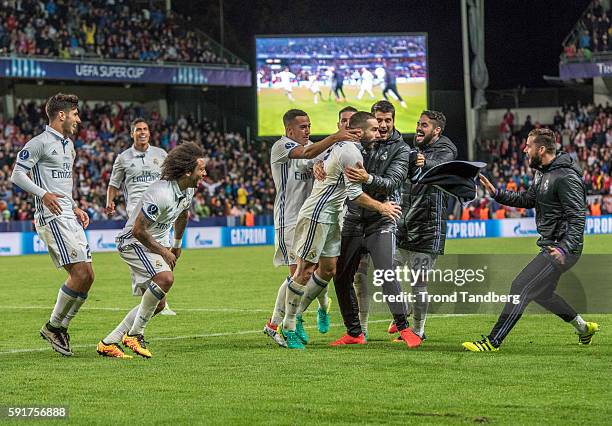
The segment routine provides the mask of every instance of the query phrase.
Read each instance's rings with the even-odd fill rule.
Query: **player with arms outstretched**
[[[329,281],[335,274],[336,260],[340,253],[340,236],[339,215],[347,197],[365,208],[377,211],[381,214],[393,218],[399,217],[400,209],[395,203],[389,202],[382,203],[373,199],[363,192],[360,184],[354,184],[345,179],[345,168],[364,161],[357,143],[349,142],[339,142],[326,152],[324,163],[326,177],[324,181],[316,181],[311,194],[304,203],[299,213],[290,258],[295,258],[297,262],[296,271],[287,282],[285,309],[282,332],[290,349],[303,349],[307,339],[300,321],[296,321],[296,317],[307,309],[309,305],[327,286]],[[357,112],[349,119],[349,129],[356,129],[361,143],[367,143],[379,138],[378,123],[372,114],[365,112]]]
[[[356,132],[343,129],[317,143],[313,143],[309,140],[311,124],[307,113],[301,110],[293,109],[286,112],[283,117],[283,123],[285,127],[285,136],[281,137],[271,148],[271,166],[273,179],[275,183],[276,194],[274,212],[275,234],[275,253],[273,262],[276,267],[283,265],[288,267],[288,278],[279,287],[273,315],[264,328],[264,333],[271,337],[279,346],[286,346],[285,340],[278,334],[278,326],[284,317],[287,282],[294,273],[296,266],[296,260],[288,258],[291,251],[297,217],[300,209],[310,194],[313,186],[312,166],[314,159],[339,141],[345,140],[352,141],[357,141]],[[329,328],[329,300],[326,290],[319,295],[318,328],[321,333],[326,333]]]

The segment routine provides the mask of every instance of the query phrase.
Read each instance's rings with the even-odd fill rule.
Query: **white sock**
[[[366,274],[361,272],[357,272],[354,277],[353,286],[357,297],[359,310],[359,317],[362,330],[365,334],[367,332],[368,324],[369,310],[370,300],[368,292],[368,285],[367,278]]]
[[[325,311],[327,311],[329,304],[328,287],[327,287],[321,291],[317,297],[319,308]]]
[[[422,337],[424,333],[425,322],[426,320],[428,308],[428,291],[426,285],[416,285],[412,287],[412,293],[414,297],[413,310],[413,328],[414,333]]]
[[[321,278],[314,272],[311,276],[305,287],[305,291],[300,303],[299,312],[300,314],[306,311],[314,299],[318,297],[322,292],[327,289],[328,282]]]
[[[578,333],[584,333],[588,330],[587,329],[586,323],[580,315],[577,315],[574,319],[569,322],[575,327],[575,328]]]
[[[283,320],[283,329],[291,331],[295,331],[296,325],[296,316],[300,307],[300,303],[306,289],[306,285],[302,285],[292,280],[288,280],[287,286],[285,308],[285,316]]]
[[[107,344],[116,343],[120,343],[124,335],[129,331],[133,324],[137,314],[140,305],[136,305],[124,318],[120,324],[107,336],[102,341]]]
[[[140,305],[134,322],[128,334],[132,336],[140,334],[144,334],[144,330],[147,324],[152,317],[159,302],[164,298],[166,294],[158,285],[153,282],[150,282],[147,289],[142,297]]]
[[[285,314],[286,292],[287,288],[287,284],[291,279],[291,277],[287,277],[283,282],[279,288],[277,294],[275,305],[272,317],[270,321],[272,325],[278,326],[282,321]]]
[[[71,307],[62,321],[62,327],[67,329],[71,321],[76,315],[82,306],[85,302],[88,296],[88,293],[79,293],[78,297],[73,303]]]
[[[65,284],[59,290],[57,299],[53,310],[50,317],[49,322],[52,327],[58,328],[62,326],[62,322],[66,316],[75,301],[77,300],[79,293],[71,289]]]

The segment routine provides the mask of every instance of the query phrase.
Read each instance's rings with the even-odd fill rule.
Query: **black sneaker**
[[[53,350],[65,356],[72,356],[73,354],[71,350],[68,342],[61,328],[56,328],[50,325],[50,323],[47,323],[41,328],[40,333],[41,337],[49,342]]]

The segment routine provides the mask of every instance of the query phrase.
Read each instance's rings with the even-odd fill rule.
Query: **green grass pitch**
[[[288,351],[276,347],[261,333],[285,270],[271,267],[272,247],[187,250],[176,267],[176,282],[169,299],[178,316],[153,318],[146,332],[154,358],[125,360],[100,358],[94,346],[138,300],[131,296],[128,270],[115,253],[94,254],[95,282],[88,301],[71,327],[75,355],[67,359],[53,352],[38,335],[38,329],[46,321],[64,274],[54,269],[47,255],[0,258],[1,321],[0,358],[0,406],[58,405],[69,406],[69,422],[76,424],[350,424],[410,423],[441,424],[493,423],[497,424],[608,424],[612,415],[610,386],[612,350],[608,336],[612,315],[588,315],[587,319],[598,321],[603,328],[590,347],[579,347],[571,329],[552,315],[525,315],[497,354],[478,354],[462,352],[460,343],[488,332],[495,315],[433,316],[428,321],[428,340],[416,351],[391,342],[386,332],[389,315],[377,314],[372,318],[369,344],[362,347],[331,348],[328,343],[343,334],[337,304],[332,309],[332,330],[325,336],[310,328],[312,342],[305,351]],[[536,253],[532,238],[511,239],[455,240],[447,242],[447,253]],[[587,237],[585,253],[611,253],[612,236]],[[307,327],[315,326],[315,315],[306,313]]]
[[[296,101],[291,103],[281,88],[262,88],[258,96],[258,123],[260,136],[273,136],[285,134],[282,119],[283,114],[290,108],[302,109],[308,113],[312,124],[311,132],[315,135],[326,135],[337,131],[338,111],[349,104],[359,110],[370,111],[372,104],[383,98],[381,86],[376,86],[373,90],[374,98],[370,98],[369,94],[365,93],[361,100],[356,100],[360,87],[344,85],[344,91],[347,97],[346,102],[336,102],[332,92],[331,100],[328,100],[329,87],[321,86],[323,100],[319,99],[318,105],[313,103],[313,93],[305,86],[293,89],[293,96]],[[406,134],[414,132],[420,113],[427,108],[427,87],[425,82],[398,83],[398,91],[407,104],[407,108],[403,108],[398,100],[394,100],[389,94],[389,99],[394,105],[396,109],[396,125],[399,131]]]

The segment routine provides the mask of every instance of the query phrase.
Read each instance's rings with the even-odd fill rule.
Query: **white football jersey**
[[[313,185],[313,180],[312,167],[313,161],[301,159],[293,159],[289,158],[289,153],[294,149],[301,145],[285,136],[276,141],[271,150],[271,166],[273,179],[275,184],[276,194],[274,209],[274,219],[275,229],[295,226],[300,209],[306,199],[310,195]]]
[[[18,154],[16,166],[30,172],[34,183],[48,192],[63,195],[56,200],[62,209],[60,217],[75,218],[72,193],[73,187],[73,166],[76,154],[73,142],[49,126],[46,126],[45,131],[28,141]],[[38,225],[45,225],[56,216],[49,211],[38,196],[34,196],[35,210],[35,220]]]
[[[187,188],[184,192],[180,190],[177,181],[172,181],[160,180],[151,184],[145,191],[138,203],[135,209],[130,216],[125,226],[116,239],[119,250],[133,243],[138,242],[132,234],[133,225],[140,211],[150,222],[146,230],[156,241],[162,245],[167,246],[171,229],[179,215],[184,211],[189,209],[195,192],[194,188]]]
[[[360,150],[360,146],[352,142],[338,142],[327,151],[324,160],[324,168],[327,176],[324,181],[315,181],[311,194],[306,200],[299,212],[299,217],[305,217],[315,222],[335,224],[339,223],[339,216],[343,208],[346,198],[353,200],[363,194],[361,184],[350,182],[345,176],[344,171],[346,167],[353,167],[359,162],[363,163],[363,158]]]
[[[144,152],[137,150],[132,146],[117,156],[114,163],[109,184],[114,187],[123,189],[128,216],[131,216],[143,193],[148,188],[150,184],[159,180],[161,176],[161,166],[167,155],[166,151],[158,147],[150,146]]]

